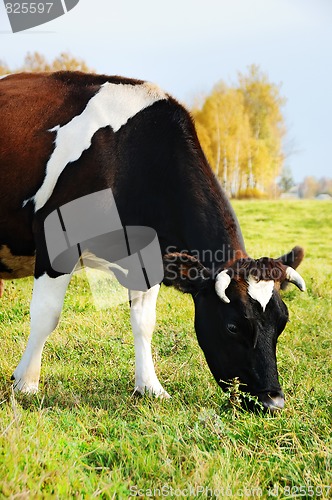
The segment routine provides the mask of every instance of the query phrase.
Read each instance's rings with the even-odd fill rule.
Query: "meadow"
[[[169,401],[134,396],[134,351],[127,304],[100,311],[93,306],[87,280],[75,275],[67,293],[61,322],[44,349],[40,390],[38,395],[31,397],[12,393],[10,378],[24,349],[29,331],[29,302],[31,297],[32,279],[7,282],[4,296],[0,302],[0,498],[24,499],[55,498],[155,498],[332,498],[331,386],[332,274],[332,203],[319,201],[239,201],[233,203],[244,234],[248,253],[253,257],[279,256],[298,244],[305,248],[306,254],[299,271],[306,281],[308,290],[304,294],[291,285],[282,295],[290,311],[290,321],[278,342],[278,364],[281,382],[286,396],[285,410],[274,415],[248,413],[230,404],[229,395],[223,393],[212,378],[196,339],[193,324],[193,307],[191,298],[163,286],[158,302],[158,317],[153,344],[154,358],[159,379],[172,397]]]

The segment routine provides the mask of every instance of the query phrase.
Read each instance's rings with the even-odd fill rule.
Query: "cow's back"
[[[34,266],[35,240],[35,214],[40,213],[47,202],[50,210],[73,199],[109,186],[111,176],[110,146],[112,135],[142,109],[167,96],[154,85],[138,80],[75,72],[59,72],[55,73],[24,73],[11,75],[0,79],[0,181],[1,188],[0,205],[0,279],[18,278],[32,274]],[[74,170],[78,161],[79,167]]]
[[[106,188],[112,188],[123,225],[143,225],[152,227],[157,231],[162,249],[175,245],[180,248],[198,248],[205,241],[205,220],[213,218],[216,235],[215,245],[220,245],[220,241],[228,241],[229,237],[217,215],[225,210],[234,224],[232,212],[216,181],[200,147],[191,117],[179,103],[156,86],[144,81],[75,72],[60,72],[51,74],[17,74],[0,79],[0,181],[2,192],[0,199],[0,278],[22,277],[32,273],[35,248],[42,248],[38,255],[46,255],[46,250],[43,231],[45,218],[59,207],[73,200]],[[46,261],[39,266],[37,257],[36,273],[51,272]],[[198,243],[196,224],[203,222],[202,236]],[[28,256],[28,264],[19,260],[21,256]]]
[[[78,73],[60,72],[51,74],[43,73],[32,74],[28,73],[14,74],[0,80],[0,183],[3,188],[0,200],[2,210],[4,205],[8,207],[18,208],[23,200],[32,197],[41,185],[45,175],[45,167],[54,147],[55,134],[49,131],[58,125],[62,126],[70,121],[84,110],[88,102],[98,91],[102,84],[109,80],[108,77]]]
[[[89,102],[98,92],[105,82],[139,84],[141,81],[76,72],[59,72],[57,73],[24,73],[9,75],[0,79],[0,184],[1,188],[0,203],[0,279],[17,278],[33,274],[34,264],[35,243],[32,228],[35,208],[34,203],[25,203],[26,200],[32,199],[44,183],[47,164],[55,149],[56,129],[65,125],[83,112]]]

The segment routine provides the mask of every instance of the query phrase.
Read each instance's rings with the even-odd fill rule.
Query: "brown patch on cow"
[[[14,279],[26,277],[30,276],[34,274],[35,260],[35,256],[21,256],[13,255],[10,250],[8,246],[5,245],[0,248],[0,260],[3,265],[9,270],[0,272],[0,298],[3,291],[3,283],[1,289],[1,284],[3,279]]]
[[[258,281],[268,281],[281,282],[286,279],[286,268],[280,261],[270,258],[264,257],[256,260],[249,258],[240,259],[234,262],[230,268],[233,274],[233,278],[237,280],[247,281],[250,276],[255,278]]]
[[[233,255],[232,257],[224,266],[225,270],[227,268],[231,268],[235,263],[245,261],[246,259],[250,260],[252,259],[249,259],[247,254],[241,249],[237,249],[233,251]]]
[[[54,149],[55,133],[49,131],[58,125],[62,126],[84,111],[87,104],[100,88],[99,79],[95,77],[96,84],[76,86],[71,81],[71,73],[64,72],[59,74],[36,73],[32,74],[23,73],[12,75],[0,81],[0,113],[1,117],[0,166],[0,185],[11,187],[2,192],[1,206],[15,210],[20,209],[24,200],[28,199],[35,194],[43,182],[45,174],[45,167]],[[74,81],[83,75],[73,73],[72,77]]]
[[[286,267],[278,260],[264,257],[259,259],[243,258],[233,262],[231,266],[228,267],[230,276],[236,283],[237,287],[237,291],[240,296],[242,301],[245,301],[248,293],[248,280],[251,276],[257,281],[273,281],[277,290],[280,290],[280,285],[286,278]]]
[[[180,275],[184,277],[188,277],[188,276],[190,269],[189,267],[182,265],[180,265],[179,272],[180,270]]]

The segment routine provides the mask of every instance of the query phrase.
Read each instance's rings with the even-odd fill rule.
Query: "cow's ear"
[[[285,254],[278,259],[277,260],[281,261],[285,266],[294,268],[295,269],[299,266],[302,261],[304,257],[304,249],[299,246],[295,246],[289,253]],[[281,283],[281,290],[285,290],[289,282],[286,280]]]
[[[164,278],[163,283],[168,286],[172,286],[185,293],[196,293],[210,287],[213,283],[211,271],[204,267],[197,258],[185,253],[170,253],[163,256],[164,266]]]
[[[304,257],[304,250],[301,246],[296,246],[288,253],[282,256],[278,259],[276,260],[280,260],[285,266],[293,267],[291,268],[295,269],[299,266],[302,261]]]

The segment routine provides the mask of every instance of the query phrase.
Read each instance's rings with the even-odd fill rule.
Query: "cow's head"
[[[262,258],[257,260],[246,258],[236,260],[215,274],[201,264],[196,258],[184,253],[173,253],[165,256],[165,275],[164,282],[192,295],[195,303],[195,327],[199,343],[212,373],[218,383],[223,389],[227,389],[227,382],[237,377],[240,381],[243,390],[257,397],[266,409],[274,410],[284,408],[284,396],[279,383],[276,358],[276,349],[277,339],[284,329],[288,320],[288,310],[280,296],[279,289],[289,282],[294,283],[300,290],[305,291],[305,282],[295,270],[303,258],[303,250],[296,246],[291,252],[278,259]]]

